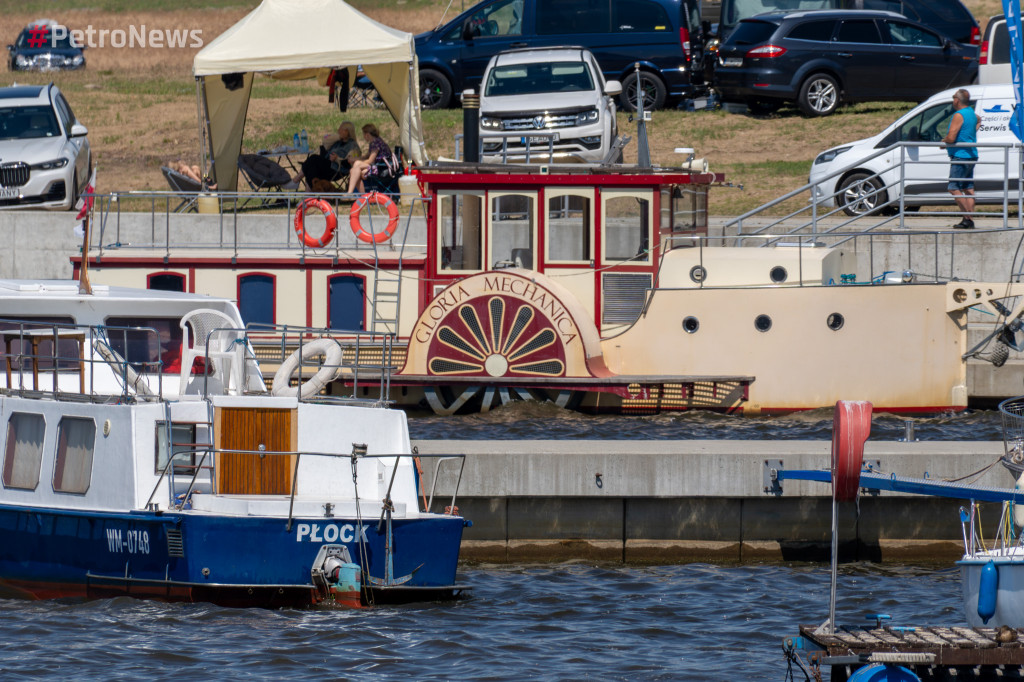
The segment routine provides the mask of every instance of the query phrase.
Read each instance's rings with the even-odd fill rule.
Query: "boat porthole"
[[[689,273],[690,279],[694,282],[699,284],[706,280],[707,272],[703,266],[697,265],[691,268]]]
[[[830,330],[837,331],[843,327],[845,321],[844,317],[841,313],[835,312],[828,315],[826,324]]]
[[[682,326],[685,332],[692,334],[698,330],[700,325],[698,319],[692,316],[688,316],[683,319]]]
[[[774,266],[770,271],[769,275],[772,282],[775,283],[784,283],[788,277],[788,271],[782,266]]]
[[[754,323],[757,330],[761,332],[766,332],[770,330],[772,326],[772,320],[768,315],[762,314],[756,317]]]

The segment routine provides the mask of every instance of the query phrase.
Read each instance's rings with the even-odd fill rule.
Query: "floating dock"
[[[917,627],[882,626],[838,627],[833,634],[816,633],[817,626],[801,625],[799,638],[785,638],[783,645],[786,655],[797,665],[820,680],[822,667],[830,667],[832,682],[843,682],[855,674],[857,669],[874,664],[901,666],[911,671],[921,680],[1024,680],[1024,632],[1011,629],[931,626]],[[907,677],[865,677],[872,680],[903,680]],[[791,679],[802,679],[801,674]]]

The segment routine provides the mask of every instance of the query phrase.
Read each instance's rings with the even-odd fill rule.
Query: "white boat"
[[[351,606],[456,596],[468,589],[455,581],[464,522],[450,497],[444,513],[432,513],[412,451],[404,414],[381,403],[341,397],[308,397],[345,366],[347,348],[330,339],[329,330],[302,328],[246,330],[232,301],[200,295],[102,286],[81,287],[76,282],[0,280],[0,354],[0,411],[3,464],[0,492],[0,595],[27,598],[129,596],[247,606],[342,604]],[[289,396],[269,394],[251,342],[256,337],[301,346],[282,371],[298,379]],[[461,460],[453,456],[437,463],[453,477],[461,476]],[[386,383],[387,370],[376,373]]]

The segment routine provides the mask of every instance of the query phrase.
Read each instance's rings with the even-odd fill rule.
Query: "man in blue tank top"
[[[951,162],[948,190],[953,195],[958,206],[964,215],[961,221],[953,226],[954,228],[969,229],[975,228],[972,216],[975,204],[973,179],[975,163],[978,158],[977,148],[973,146],[956,146],[947,149]],[[980,120],[970,103],[970,93],[965,89],[958,89],[953,97],[954,113],[951,117],[948,134],[942,141],[948,145],[966,145],[976,143]]]

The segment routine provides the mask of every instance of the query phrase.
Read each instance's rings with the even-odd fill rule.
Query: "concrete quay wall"
[[[764,493],[765,462],[791,470],[829,468],[830,441],[415,441],[421,455],[463,454],[466,458],[455,506],[473,525],[465,530],[462,557],[470,561],[503,562],[555,561],[579,559],[643,563],[789,561],[828,561],[831,540],[831,488],[821,482],[783,481],[781,495]],[[840,504],[839,535],[843,560],[900,561],[952,561],[964,553],[958,510],[970,502],[883,492],[862,495],[858,503]],[[864,459],[879,462],[882,471],[936,479],[960,479],[991,466],[1003,453],[1001,442],[867,442]],[[456,461],[442,463],[436,482],[433,511],[450,505],[459,470]],[[980,485],[1012,488],[1013,478],[998,464],[971,479]],[[1000,511],[999,504],[984,505],[981,516],[986,536],[994,532]],[[427,494],[435,486],[434,458],[423,458]]]

